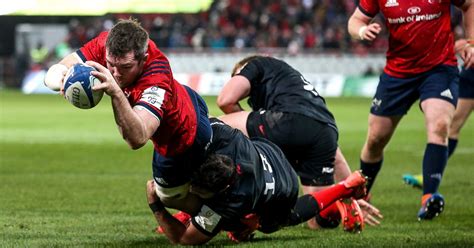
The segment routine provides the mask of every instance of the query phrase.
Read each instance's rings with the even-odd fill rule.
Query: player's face
[[[107,51],[106,57],[107,67],[113,76],[118,85],[122,88],[124,88],[134,83],[142,72],[144,63],[146,61],[147,55],[142,59],[136,60],[133,51],[132,51],[120,57],[110,55]]]

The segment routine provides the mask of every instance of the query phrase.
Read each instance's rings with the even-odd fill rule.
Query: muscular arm
[[[145,145],[146,143],[158,128],[160,124],[160,121],[146,110],[139,107],[132,108],[123,92],[115,81],[109,70],[98,63],[92,61],[88,61],[87,64],[94,67],[99,71],[93,71],[92,74],[98,78],[102,83],[99,85],[94,87],[93,90],[103,90],[111,97],[115,120],[118,126],[118,128],[124,139],[132,149],[138,149]]]
[[[243,76],[238,75],[231,78],[225,85],[218,96],[217,100],[217,104],[222,111],[226,114],[243,111],[242,107],[240,106],[239,101],[243,99],[249,95],[251,87],[250,82],[247,78]]]
[[[197,229],[192,222],[187,225],[182,223],[171,215],[164,207],[161,207],[160,210],[154,212],[153,214],[155,218],[158,223],[163,229],[164,233],[171,243],[175,244],[188,245],[196,245],[203,244],[207,242],[212,239],[212,236],[208,236]],[[149,204],[155,202],[159,200],[155,193],[154,188],[154,180],[147,181],[147,200]]]
[[[371,41],[375,39],[382,29],[378,23],[370,23],[372,18],[366,15],[359,10],[357,7],[353,14],[350,18],[348,22],[348,31],[352,38],[362,40],[367,40]]]

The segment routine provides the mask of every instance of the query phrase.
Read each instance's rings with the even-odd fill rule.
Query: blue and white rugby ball
[[[64,86],[64,95],[67,100],[73,105],[79,108],[84,109],[88,109],[92,108],[98,104],[102,98],[104,93],[103,91],[93,91],[92,88],[93,86],[101,83],[99,79],[92,75],[91,72],[96,70],[95,68],[83,63],[79,63],[72,66],[67,73],[65,77]]]

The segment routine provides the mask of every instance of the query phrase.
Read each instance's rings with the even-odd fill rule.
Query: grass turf
[[[83,110],[75,108],[60,97],[51,95],[24,95],[15,91],[0,91],[0,247],[39,247],[91,246],[132,247],[160,247],[170,245],[166,238],[153,232],[156,224],[147,206],[145,196],[145,181],[151,177],[152,144],[133,152],[121,138],[115,126],[109,99],[105,97],[95,109]],[[417,106],[413,106],[412,111],[405,117],[386,151],[384,166],[373,189],[373,204],[383,212],[385,218],[379,227],[367,227],[361,235],[346,234],[339,228],[334,230],[312,231],[302,225],[284,229],[271,235],[257,234],[253,242],[240,244],[239,247],[446,247],[474,247],[474,201],[472,197],[474,168],[472,164],[474,156],[474,121],[468,121],[463,129],[458,147],[446,170],[440,192],[446,196],[446,211],[436,220],[421,223],[416,220],[416,214],[419,208],[420,191],[403,185],[401,177],[405,172],[420,173],[425,141],[424,120]],[[367,116],[370,100],[366,98],[331,98],[326,100],[337,121],[340,131],[340,145],[353,170],[358,168],[358,156],[366,134]],[[221,234],[207,244],[211,246],[230,246],[235,245]],[[207,101],[212,115],[217,116],[221,114],[215,105],[215,98],[209,97]]]

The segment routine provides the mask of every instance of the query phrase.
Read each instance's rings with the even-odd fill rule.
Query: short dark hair
[[[138,60],[142,59],[145,55],[147,50],[148,44],[149,36],[147,32],[140,24],[136,19],[130,19],[126,20],[122,19],[113,26],[109,33],[107,37],[106,43],[106,47],[110,55],[114,56],[121,57],[133,50],[134,54],[134,58]]]
[[[265,56],[259,55],[252,55],[244,58],[235,64],[231,73],[232,78],[235,75],[239,69],[247,63],[254,59],[260,58]]]
[[[212,154],[207,156],[206,160],[202,163],[194,173],[191,180],[191,185],[207,190],[211,192],[217,193],[223,190],[234,182],[236,177],[236,169],[233,160],[229,157],[225,155],[216,154]]]

